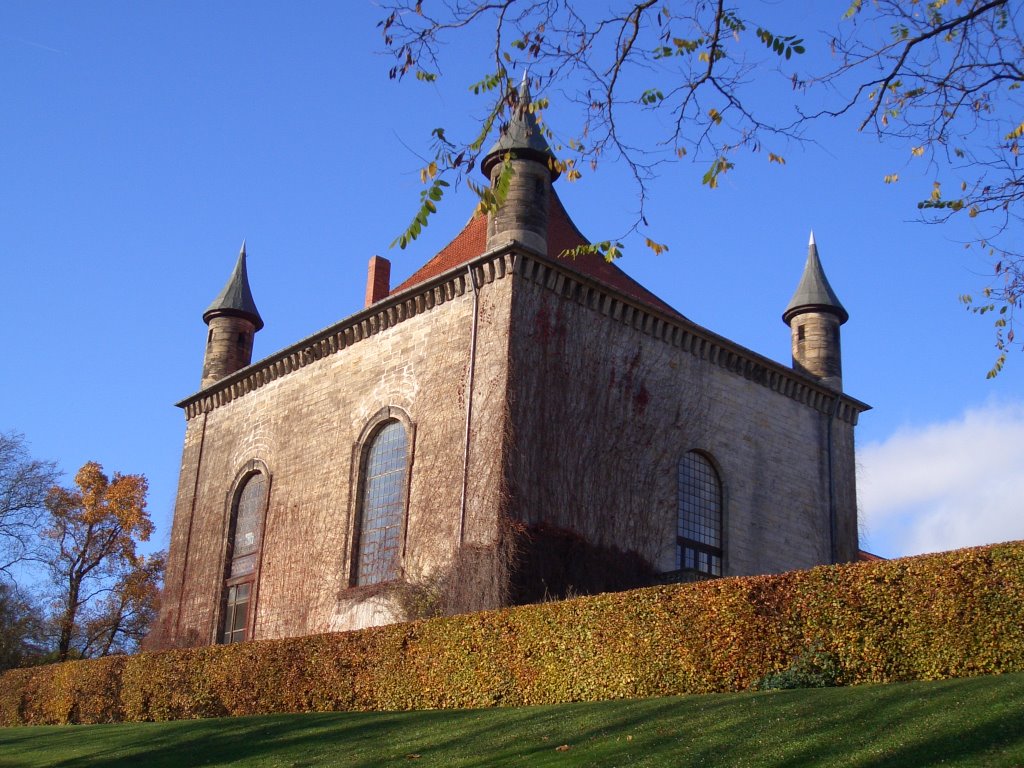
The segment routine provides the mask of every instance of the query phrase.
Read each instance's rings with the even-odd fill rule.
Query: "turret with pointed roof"
[[[493,185],[497,184],[504,166],[504,159],[508,156],[512,171],[508,193],[501,207],[488,218],[487,249],[495,248],[510,241],[516,241],[539,253],[547,253],[547,228],[552,182],[559,174],[555,164],[555,157],[545,138],[534,113],[529,109],[532,99],[529,89],[528,76],[524,75],[510,121],[497,141],[483,158],[481,168]]]
[[[840,334],[840,326],[848,320],[849,316],[828,281],[820,261],[813,231],[810,235],[807,259],[802,277],[794,294],[781,317],[791,327],[793,368],[819,380],[825,385],[837,390],[842,391],[842,376]]]
[[[552,181],[560,175],[553,162],[556,158],[545,138],[534,113],[528,109],[533,100],[529,90],[529,75],[525,72],[518,91],[518,99],[509,123],[502,132],[498,139],[481,161],[481,171],[490,179],[495,165],[509,153],[513,158],[538,160],[548,166]]]
[[[813,231],[810,234],[807,259],[801,280],[783,315],[783,320],[788,324],[793,316],[808,311],[830,311],[838,317],[841,325],[848,320],[848,314],[840,302],[826,277],[820,261]]]
[[[225,286],[203,314],[204,322],[209,323],[210,319],[218,315],[229,314],[240,316],[252,321],[257,331],[261,329],[264,324],[254,302],[248,280],[246,264],[246,244],[244,239],[234,269]]]
[[[481,256],[486,252],[515,241],[573,270],[672,316],[683,317],[680,313],[630,277],[613,262],[607,262],[599,253],[585,253],[571,259],[560,259],[561,253],[590,243],[569,216],[552,185],[559,175],[555,158],[534,115],[528,108],[531,101],[528,80],[524,75],[511,121],[482,160],[481,168],[493,181],[501,172],[505,155],[509,156],[514,169],[508,197],[499,211],[486,217],[474,215],[454,240],[389,293],[400,293]]]
[[[246,247],[244,239],[235,266],[225,286],[203,314],[203,319],[209,328],[203,369],[202,384],[203,388],[249,365],[251,361],[254,335],[265,325],[256,307],[249,285],[246,266]]]

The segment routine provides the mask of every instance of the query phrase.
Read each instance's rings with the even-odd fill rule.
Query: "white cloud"
[[[1024,465],[1020,448],[1024,445],[1024,402],[1016,403],[995,403],[966,411],[960,419],[919,427],[901,428],[884,441],[858,446],[858,496],[867,534],[866,548],[891,556],[916,554],[1024,538]]]

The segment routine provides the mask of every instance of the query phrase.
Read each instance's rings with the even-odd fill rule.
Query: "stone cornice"
[[[516,274],[561,296],[683,350],[746,379],[760,384],[780,394],[810,407],[825,415],[830,415],[855,426],[860,414],[872,407],[843,393],[838,393],[807,376],[720,336],[678,315],[671,315],[626,296],[541,254],[531,251],[516,262],[515,269]]]
[[[309,364],[333,354],[434,307],[461,296],[471,289],[467,272],[472,267],[478,288],[504,277],[511,271],[516,248],[510,244],[484,254],[468,262],[397,294],[388,297],[270,356],[239,370],[177,403],[185,411],[186,419],[208,412]]]
[[[631,298],[598,281],[581,274],[513,240],[459,266],[387,298],[225,378],[177,403],[188,419],[210,411],[309,364],[333,354],[445,302],[453,300],[471,290],[466,271],[472,267],[478,288],[514,273],[546,289],[662,341],[823,413],[855,426],[860,413],[870,409],[869,405],[840,393],[837,408],[836,392],[807,376],[718,335],[682,317],[669,314]]]

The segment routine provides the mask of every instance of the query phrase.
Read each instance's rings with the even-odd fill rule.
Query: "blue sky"
[[[0,429],[22,431],[36,456],[56,459],[69,477],[90,458],[112,471],[145,473],[150,479],[150,505],[161,546],[169,534],[185,418],[172,404],[198,389],[205,331],[200,315],[225,282],[243,238],[247,238],[251,287],[267,327],[257,335],[255,357],[262,357],[361,308],[369,256],[388,256],[395,285],[458,233],[475,203],[466,190],[449,199],[418,242],[403,252],[387,248],[414,213],[429,132],[436,125],[468,137],[484,106],[464,88],[487,67],[479,51],[460,45],[438,85],[390,82],[376,24],[382,14],[371,3],[111,2],[79,4],[9,0],[0,6],[0,335],[6,363],[0,381]],[[776,146],[787,166],[769,165],[765,156],[743,156],[715,191],[700,185],[706,164],[673,164],[656,182],[648,217],[668,252],[657,257],[632,247],[621,266],[693,320],[773,359],[789,362],[789,332],[779,318],[800,276],[812,227],[826,271],[852,319],[844,328],[844,382],[847,392],[873,406],[858,428],[864,546],[888,556],[1024,537],[1024,480],[1014,457],[1024,435],[1024,361],[1018,351],[994,382],[984,378],[995,356],[990,321],[966,314],[956,297],[984,286],[987,260],[960,244],[972,231],[916,223],[916,201],[926,195],[937,173],[899,144],[883,144],[843,122],[816,127],[809,144]],[[637,198],[622,169],[606,162],[599,172],[557,189],[583,232],[596,240],[617,235],[631,220]],[[546,122],[560,129],[556,93]],[[829,13],[821,18],[787,20],[823,28]],[[881,177],[895,171],[901,183],[885,186]]]

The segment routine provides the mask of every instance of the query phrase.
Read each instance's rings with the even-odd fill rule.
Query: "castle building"
[[[408,590],[457,610],[487,608],[571,590],[582,592],[664,581],[776,572],[858,558],[854,426],[868,406],[842,392],[840,326],[849,318],[825,276],[812,235],[802,279],[782,316],[792,335],[793,366],[779,364],[698,326],[595,253],[566,259],[562,253],[586,243],[553,189],[558,166],[531,112],[525,83],[514,118],[481,165],[493,184],[510,163],[510,191],[497,213],[475,216],[450,243],[399,286],[391,287],[388,261],[370,260],[365,307],[345,320],[251,364],[253,337],[264,326],[248,284],[245,244],[227,284],[203,315],[208,331],[200,390],[181,401],[186,429],[159,632],[165,645],[194,645],[347,630],[414,616]]]

